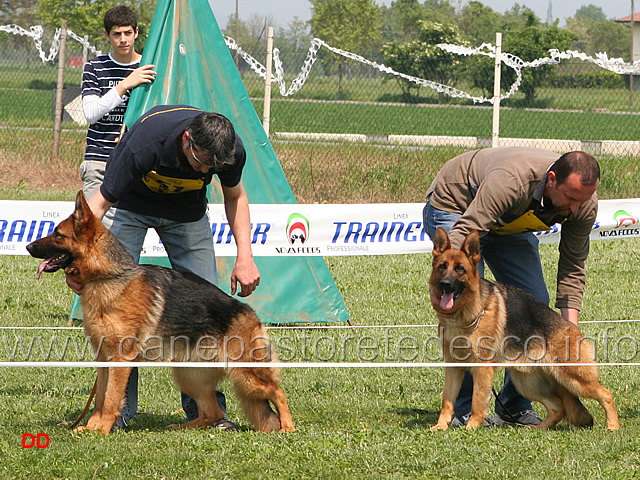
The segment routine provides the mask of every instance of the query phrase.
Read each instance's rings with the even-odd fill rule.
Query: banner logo
[[[614,213],[614,218],[617,227],[624,227],[632,225],[638,224],[640,221],[638,217],[634,217],[624,210],[619,210]]]
[[[309,237],[309,220],[304,216],[298,213],[294,213],[289,216],[287,223],[286,232],[287,238],[290,244],[293,245],[297,242],[301,244],[305,244]]]

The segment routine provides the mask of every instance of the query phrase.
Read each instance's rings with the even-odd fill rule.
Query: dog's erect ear
[[[75,204],[75,209],[72,215],[74,230],[79,235],[91,228],[93,228],[96,220],[83,194],[81,189],[77,194]]]
[[[477,264],[480,260],[481,256],[480,249],[480,240],[478,232],[474,230],[466,237],[462,245],[461,249],[474,264]]]
[[[433,249],[432,253],[434,257],[441,255],[445,251],[451,248],[451,244],[448,236],[446,231],[442,227],[438,227],[435,236],[433,240]]]

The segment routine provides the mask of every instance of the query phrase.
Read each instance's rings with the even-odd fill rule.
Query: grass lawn
[[[166,425],[184,420],[179,408],[179,395],[166,368],[142,369],[139,411],[128,431],[118,431],[106,438],[96,434],[73,435],[66,427],[79,415],[93,383],[94,370],[77,368],[0,368],[0,396],[4,407],[0,413],[0,474],[6,478],[91,478],[96,472],[96,478],[257,478],[278,476],[292,478],[481,478],[634,478],[640,475],[640,413],[637,394],[640,375],[638,367],[601,367],[601,382],[614,392],[621,423],[619,432],[607,432],[602,409],[593,400],[584,402],[596,419],[593,430],[581,430],[562,425],[545,432],[519,428],[481,429],[471,433],[459,428],[437,433],[429,431],[437,417],[443,380],[443,368],[295,368],[283,370],[283,382],[297,431],[289,434],[263,434],[250,431],[227,382],[229,415],[243,430],[235,433],[209,430],[165,431]],[[377,257],[332,257],[327,260],[356,326],[434,324],[436,319],[423,292],[431,265],[429,255]],[[640,239],[594,242],[588,266],[590,273],[582,318],[584,334],[594,338],[600,361],[636,361],[640,323],[585,323],[634,319],[639,311],[637,266],[640,261]],[[288,348],[279,351],[285,361],[435,361],[440,357],[433,327],[381,329],[332,329],[294,330],[277,327],[269,329],[273,341]],[[35,281],[36,258],[0,256],[0,316],[3,326],[64,326],[72,297],[60,273]],[[80,331],[0,330],[0,360],[90,360]],[[22,433],[47,433],[51,444],[45,449],[22,449]],[[555,245],[542,245],[544,264],[551,285],[557,253]]]
[[[139,410],[129,429],[105,437],[95,434],[73,435],[67,427],[81,412],[95,379],[92,368],[0,368],[0,475],[4,478],[261,478],[265,477],[318,478],[635,478],[640,477],[640,370],[635,366],[601,366],[601,383],[613,391],[620,418],[620,431],[607,432],[601,407],[589,399],[584,403],[596,419],[593,430],[581,430],[561,425],[549,431],[509,428],[430,432],[437,419],[444,379],[443,368],[287,368],[281,374],[297,431],[289,434],[263,434],[250,431],[228,383],[224,384],[230,418],[241,426],[240,433],[209,430],[166,431],[167,424],[183,422],[178,392],[167,368],[146,368],[141,371]],[[403,328],[305,329],[271,328],[270,333],[283,361],[440,362],[434,327],[435,316],[424,293],[431,266],[429,254],[371,257],[332,257],[326,259],[356,326],[399,326]],[[360,154],[341,146],[325,148],[275,144],[279,159],[300,202],[423,201],[424,189],[441,163],[459,152],[395,151],[392,156],[403,165],[389,166],[386,153],[369,149]],[[618,321],[639,319],[640,285],[637,273],[640,262],[640,238],[592,242],[583,314],[582,332],[594,340],[600,362],[637,362],[640,323]],[[84,138],[82,134],[64,134],[63,158],[54,162],[48,159],[49,146],[45,133],[23,133],[20,140],[9,132],[0,132],[0,199],[72,200],[78,187],[77,170]],[[60,273],[35,280],[38,259],[0,255],[0,327],[39,327],[66,326],[72,295]],[[0,361],[93,360],[80,330],[21,330],[0,328]],[[636,163],[628,159],[601,159],[605,174],[600,198],[637,196]],[[554,285],[558,245],[541,245],[547,285]],[[22,434],[47,433],[51,444],[45,449],[22,449]]]

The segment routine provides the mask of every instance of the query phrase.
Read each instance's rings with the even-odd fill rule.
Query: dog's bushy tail
[[[584,428],[592,428],[594,422],[591,414],[582,403],[578,397],[568,392],[564,397],[563,401],[565,412],[565,420],[572,425]]]
[[[240,403],[246,416],[249,421],[257,431],[268,433],[280,430],[281,426],[280,420],[277,414],[272,409],[268,400],[260,399],[254,399],[246,397],[240,397]]]
[[[231,371],[231,376],[238,399],[247,418],[256,430],[268,433],[281,429],[280,417],[270,407],[269,398],[276,403],[279,398],[278,394],[284,395],[278,384],[279,378],[276,369],[266,368],[257,368],[255,369],[235,369]]]

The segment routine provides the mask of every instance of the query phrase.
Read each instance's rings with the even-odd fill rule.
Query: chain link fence
[[[382,58],[364,59],[319,42],[312,62],[309,51],[288,49],[278,56],[283,65],[274,69],[270,114],[270,138],[299,202],[419,202],[442,162],[466,150],[490,146],[493,138],[493,59],[486,56],[460,55],[453,66],[431,62],[432,74],[421,79],[390,73]],[[630,83],[639,88],[639,78],[602,68],[593,62],[571,57],[544,66],[522,69],[523,82],[513,94],[499,102],[499,145],[535,146],[556,151],[585,150],[597,156],[603,168],[602,198],[640,197],[638,177],[640,91],[630,88]],[[31,37],[0,31],[0,127],[52,128],[56,81],[58,73],[57,57],[43,61]],[[84,58],[92,54],[82,42],[69,37],[66,50],[64,128],[84,132],[87,125],[81,125],[81,103],[78,99]],[[263,116],[265,79],[256,73],[266,61],[254,47],[255,58],[240,55],[236,64],[259,117]],[[513,69],[503,64],[501,90],[505,94],[517,79]],[[51,45],[54,34],[45,32],[41,44]],[[235,42],[226,39],[235,57]]]

